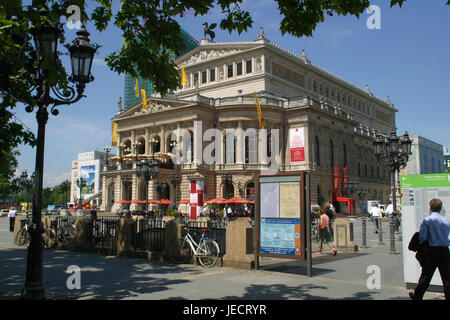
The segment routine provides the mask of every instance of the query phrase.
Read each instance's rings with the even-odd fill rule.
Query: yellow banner
[[[260,104],[256,94],[256,92],[254,92],[254,97],[257,108],[258,114],[259,123],[259,127],[262,128],[266,125],[266,122],[263,116]]]
[[[138,98],[139,96],[139,91],[138,80],[136,77],[135,90],[135,97]]]
[[[117,138],[118,140],[117,134],[117,130],[118,126],[116,122],[112,122],[112,143],[111,141],[112,146],[117,146]]]
[[[187,78],[184,66],[182,64],[181,69],[181,85],[184,86],[186,85],[187,79]]]
[[[146,97],[146,93],[144,89],[141,89],[142,100],[143,104],[143,109],[146,110],[148,109],[147,101]]]

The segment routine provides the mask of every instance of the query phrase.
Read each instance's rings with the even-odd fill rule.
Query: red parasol
[[[186,199],[182,200],[176,203],[181,204],[189,204],[190,202],[190,200],[189,199]]]
[[[226,203],[226,199],[222,198],[214,198],[216,199],[212,199],[204,202],[206,204],[222,204]]]
[[[117,203],[122,204],[129,204],[132,202],[128,200],[119,200],[121,201],[117,201]]]
[[[241,204],[250,203],[250,201],[248,200],[242,199],[237,197],[233,197],[235,198],[228,199],[224,202],[227,204]]]

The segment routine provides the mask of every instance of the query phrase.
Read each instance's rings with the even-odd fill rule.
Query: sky
[[[370,1],[380,8],[380,29],[368,29],[367,20],[373,21],[373,14],[365,13],[358,18],[351,16],[340,16],[326,17],[325,22],[318,26],[311,37],[296,38],[287,34],[283,36],[278,28],[282,19],[274,0],[243,0],[241,8],[249,10],[254,22],[252,28],[241,34],[219,29],[220,21],[223,16],[218,8],[203,16],[195,16],[189,12],[177,19],[181,26],[199,41],[203,38],[203,22],[217,23],[215,42],[256,40],[260,27],[264,27],[265,37],[272,42],[298,55],[304,49],[311,62],[362,88],[368,85],[373,94],[383,99],[389,96],[398,111],[396,115],[397,134],[414,133],[450,148],[450,135],[447,130],[450,117],[450,6],[445,5],[445,0],[428,1],[408,0],[401,7],[390,8],[387,1]],[[91,22],[87,27],[91,41],[102,46],[95,57],[92,72],[96,80],[86,86],[85,97],[73,105],[59,107],[59,116],[50,115],[46,128],[44,175],[44,187],[52,187],[70,178],[72,160],[77,160],[77,153],[95,150],[103,151],[103,146],[111,144],[111,118],[116,115],[118,98],[124,96],[124,75],[119,75],[110,70],[103,61],[104,57],[121,47],[123,39],[120,30],[112,26],[100,34]],[[35,148],[21,145],[17,175],[24,171],[33,172],[35,163]],[[22,106],[15,109],[17,119],[36,134],[37,128],[35,113],[26,113]],[[75,39],[76,31],[64,26],[66,40]],[[65,56],[66,62],[69,71],[69,56]],[[59,46],[60,51],[66,50]]]

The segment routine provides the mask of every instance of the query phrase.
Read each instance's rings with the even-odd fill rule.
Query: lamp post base
[[[44,300],[46,299],[45,290],[44,290],[42,282],[38,282],[40,283],[35,283],[27,284],[25,288],[22,289],[21,295],[21,299],[26,300]]]

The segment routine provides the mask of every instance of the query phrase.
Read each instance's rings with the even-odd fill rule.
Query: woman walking
[[[318,226],[319,237],[320,245],[319,250],[319,254],[322,254],[323,243],[324,243],[329,247],[332,249],[332,253],[334,257],[337,253],[337,251],[334,247],[332,243],[330,231],[330,220],[325,210],[322,210],[319,221]]]
[[[10,223],[10,232],[14,232],[15,220],[17,213],[17,209],[16,211],[15,207],[10,207],[9,214],[8,212],[8,216]]]

